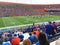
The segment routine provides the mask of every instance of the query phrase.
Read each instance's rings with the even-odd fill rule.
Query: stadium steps
[[[60,32],[52,36],[48,36],[49,43],[50,42],[52,42],[58,39],[59,37],[60,39]]]

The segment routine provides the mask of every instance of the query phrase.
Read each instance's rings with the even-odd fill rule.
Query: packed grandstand
[[[26,27],[21,27],[23,28],[19,27],[20,28],[14,27],[12,29],[12,27],[5,29],[7,28],[0,28],[0,45],[51,45],[51,41],[52,42],[60,38],[60,19],[58,23],[58,20],[57,22],[55,21],[51,22],[53,21],[50,21],[45,24],[44,22],[40,24],[36,23],[38,24],[32,23],[34,24],[29,25]],[[45,16],[44,15],[57,15],[55,16],[60,15],[60,4],[53,4],[49,5],[51,4],[43,5],[37,5],[23,4],[12,3],[0,2],[0,16],[3,20],[3,18],[6,19],[6,24],[7,22],[10,23],[13,21],[9,20],[11,22],[8,22],[6,18],[17,16],[16,17],[18,16],[20,19],[20,16],[33,16],[32,20],[33,19],[35,18],[35,19],[34,22],[38,17],[40,21],[41,16],[40,18],[39,16],[43,15],[44,16],[42,19],[42,21]],[[23,21],[21,22],[23,23],[25,21],[27,21],[25,20]],[[16,21],[18,20],[15,21],[17,22],[20,20]],[[16,18],[12,19],[15,20],[15,19]],[[2,22],[1,20],[0,24]],[[34,17],[36,16],[37,18]],[[4,24],[6,25],[5,22]]]
[[[60,4],[50,4],[42,5],[38,5],[26,4],[19,4],[15,3],[17,4],[13,3],[0,2],[0,17],[5,16],[24,16],[31,15],[29,16],[36,15],[50,15],[48,14],[55,15],[60,15]]]

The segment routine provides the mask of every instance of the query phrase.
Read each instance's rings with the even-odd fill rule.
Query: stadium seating
[[[36,24],[29,26],[27,26],[25,30],[25,28],[16,28],[16,27],[9,29],[11,28],[7,29],[4,29],[0,30],[0,45],[7,45],[8,44],[9,45],[16,43],[15,44],[20,43],[18,45],[20,44],[21,45],[22,45],[24,40],[29,39],[33,45],[36,45],[36,43],[37,42],[39,42],[38,38],[40,34],[43,34],[41,33],[45,34],[46,37],[49,42],[50,43],[58,39],[59,37],[60,39],[60,23],[55,23],[57,24],[49,22],[49,24],[45,24],[39,25],[41,24]],[[0,17],[4,17],[15,16],[35,16],[39,15],[37,16],[44,15],[51,15],[49,14],[55,15],[53,14],[58,15],[56,14],[60,15],[60,5],[59,4],[53,5],[33,5],[19,4],[5,3],[1,3],[0,1]],[[35,39],[37,39],[37,41],[35,43]],[[56,42],[59,43],[59,41]],[[16,39],[16,40],[15,41],[15,39]],[[17,40],[17,43],[16,42]],[[13,42],[14,42],[14,43],[13,43]]]
[[[1,39],[1,41],[0,42],[4,42],[2,41],[1,35],[2,37],[5,37],[3,35],[8,36],[8,33],[9,35],[12,35],[12,37],[17,36],[18,37],[18,33],[20,35],[20,37],[22,39],[22,37],[23,37],[23,40],[28,39],[28,37],[31,37],[29,36],[29,31],[27,31],[24,34],[21,29],[18,28],[14,28],[15,30],[5,30],[5,31],[0,32],[0,39]],[[57,31],[59,31],[57,34],[54,35],[48,35],[48,39],[50,43],[58,39],[58,38],[60,38],[60,31],[59,31],[60,30],[58,27]],[[36,28],[38,28],[39,29],[41,26],[39,27],[38,25]],[[20,44],[22,44],[23,41]],[[43,29],[41,28],[41,29]],[[15,32],[13,33],[13,32]],[[13,35],[15,35],[13,36]],[[21,37],[21,36],[23,36]],[[3,38],[3,39],[5,39]],[[24,29],[23,29],[24,30]],[[31,30],[31,29],[30,29]],[[39,31],[39,30],[38,30]],[[31,31],[30,31],[31,32]],[[7,38],[8,39],[8,38]],[[11,38],[10,38],[11,39]],[[35,45],[35,44],[34,45]]]
[[[0,13],[0,17],[7,16],[24,16],[29,15],[27,16],[32,15],[30,16],[35,15],[35,16],[38,15],[44,15],[51,14],[56,15],[60,15],[60,5],[59,4],[53,5],[32,5],[20,4],[16,4],[6,3],[2,2],[4,3],[0,2],[0,11],[1,9]],[[51,12],[51,10],[52,10],[52,11]],[[54,12],[53,13],[53,11],[54,11]],[[56,12],[57,11],[59,12]]]

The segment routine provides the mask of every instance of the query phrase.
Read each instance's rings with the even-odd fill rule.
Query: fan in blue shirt
[[[52,24],[51,23],[50,21],[49,24],[46,25],[46,33],[50,35],[51,34],[53,34],[54,30],[54,28]]]
[[[31,35],[33,34],[29,33],[30,37],[28,38],[31,42],[33,44],[34,43],[34,39],[35,37]]]
[[[40,45],[40,42],[37,42],[36,45]]]

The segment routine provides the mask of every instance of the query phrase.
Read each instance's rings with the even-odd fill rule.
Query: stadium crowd
[[[44,15],[60,15],[60,4],[47,5],[29,5],[23,4],[19,4],[15,3],[17,4],[9,3],[0,2],[0,11],[1,9],[0,13],[0,17],[4,17],[13,16],[28,16],[26,15],[30,16],[34,15],[32,16],[36,16],[39,15],[37,16]],[[23,9],[23,7],[24,7],[24,8]]]
[[[48,36],[52,35],[52,36],[56,34],[57,32],[57,25],[54,21],[53,23],[49,22],[49,23],[45,25],[46,24],[40,24],[42,25],[36,24],[37,25],[34,24],[30,26],[27,27],[29,28],[22,29],[24,28],[17,29],[19,30],[14,30],[10,31],[10,30],[5,32],[1,32],[0,35],[0,45],[34,45],[32,44],[39,45],[50,45],[50,43],[48,37]],[[23,34],[24,34],[27,33],[29,34],[29,38],[28,36],[25,36],[29,39],[23,39],[25,38]],[[19,43],[24,42],[21,44]]]

